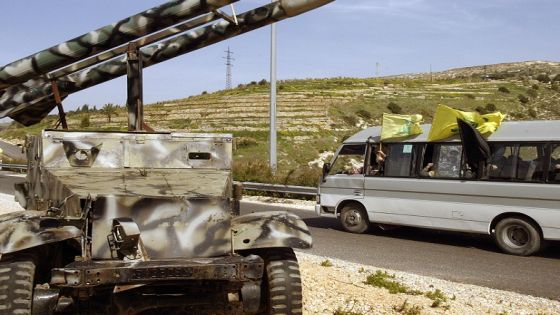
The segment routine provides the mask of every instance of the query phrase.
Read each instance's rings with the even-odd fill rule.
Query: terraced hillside
[[[444,104],[460,109],[484,112],[498,110],[506,114],[508,119],[560,119],[560,63],[548,62],[525,62],[454,69],[432,74],[418,74],[379,78],[341,78],[294,80],[280,82],[278,100],[279,149],[280,171],[274,176],[267,170],[268,108],[268,85],[266,81],[254,82],[229,90],[148,105],[145,109],[145,117],[148,124],[157,130],[183,130],[197,132],[232,132],[237,138],[236,161],[236,175],[239,180],[263,180],[312,185],[317,177],[320,170],[312,162],[327,151],[332,151],[344,138],[362,128],[379,124],[382,112],[409,113],[421,113],[426,122],[430,122],[437,104]],[[124,108],[119,107],[114,110],[82,110],[70,113],[68,117],[70,128],[77,129],[125,130],[126,126],[126,114]],[[7,139],[21,138],[25,133],[34,133],[53,124],[57,117],[49,117],[41,125],[25,128],[14,124],[0,133],[0,137]]]

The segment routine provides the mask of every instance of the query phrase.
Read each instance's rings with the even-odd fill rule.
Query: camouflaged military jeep
[[[223,134],[108,132],[81,132],[46,130],[40,136],[29,136],[26,147],[29,163],[27,181],[16,186],[16,198],[27,211],[8,214],[0,217],[0,285],[11,287],[0,300],[6,314],[18,311],[36,314],[69,313],[133,314],[160,311],[168,313],[302,313],[301,284],[297,260],[291,248],[310,248],[311,238],[305,223],[295,216],[285,213],[257,213],[237,216],[240,190],[232,180],[232,135]]]
[[[176,133],[156,133],[143,122],[142,69],[193,51],[295,16],[327,4],[334,0],[277,0],[238,14],[232,8],[231,15],[220,9],[238,0],[173,0],[0,67],[0,118],[9,117],[26,126],[40,122],[56,107],[59,115],[59,126],[68,129],[62,102],[68,95],[124,75],[127,75],[127,100],[128,132],[92,132],[48,130],[27,139],[28,172],[26,183],[16,186],[16,198],[27,211],[0,216],[0,314],[31,314],[78,313],[96,314],[181,313],[249,313],[300,314],[302,310],[301,280],[297,261],[292,248],[310,248],[312,239],[306,225],[296,216],[285,213],[256,213],[239,216],[239,201],[242,189],[232,181],[232,135]]]

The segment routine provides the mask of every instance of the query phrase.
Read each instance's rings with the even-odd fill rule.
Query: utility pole
[[[277,70],[276,63],[276,25],[274,22],[271,26],[271,36],[270,77],[270,135],[269,146],[270,144],[269,153],[270,154],[269,161],[270,168],[274,173],[277,169],[277,141],[276,118],[276,105],[277,100],[276,89],[276,74]],[[270,1],[274,3],[274,0]]]
[[[380,63],[378,62],[376,62],[376,77],[379,77],[380,71]]]
[[[226,52],[226,57],[222,57],[227,60],[226,61],[226,89],[231,89],[232,87],[232,69],[233,65],[232,61],[236,59],[232,58],[233,52],[231,51],[229,45],[228,48]]]

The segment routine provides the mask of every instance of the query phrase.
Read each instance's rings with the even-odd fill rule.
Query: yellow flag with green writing
[[[444,139],[458,134],[459,130],[457,122],[457,118],[460,118],[473,126],[482,134],[489,134],[495,132],[499,127],[505,116],[499,112],[484,114],[484,115],[477,112],[467,112],[454,109],[444,105],[438,105],[428,137],[428,141],[435,141]]]
[[[383,114],[382,130],[381,135],[381,140],[400,138],[403,138],[421,134],[423,133],[423,131],[419,124],[422,122],[422,115],[409,115],[387,114]]]

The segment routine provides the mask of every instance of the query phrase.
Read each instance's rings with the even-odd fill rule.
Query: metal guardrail
[[[3,169],[12,169],[27,170],[27,165],[25,164],[14,164],[0,163],[0,168]]]
[[[272,184],[249,182],[243,182],[243,189],[251,191],[259,191],[272,192],[292,194],[310,196],[315,196],[317,193],[317,188],[313,187],[297,186],[276,184]],[[27,165],[23,164],[8,164],[0,163],[0,169],[16,169],[24,171],[27,170]]]
[[[244,190],[260,191],[273,192],[294,194],[301,195],[313,196],[317,194],[317,188],[313,187],[293,186],[289,185],[273,184],[258,183],[250,182],[242,182]]]

